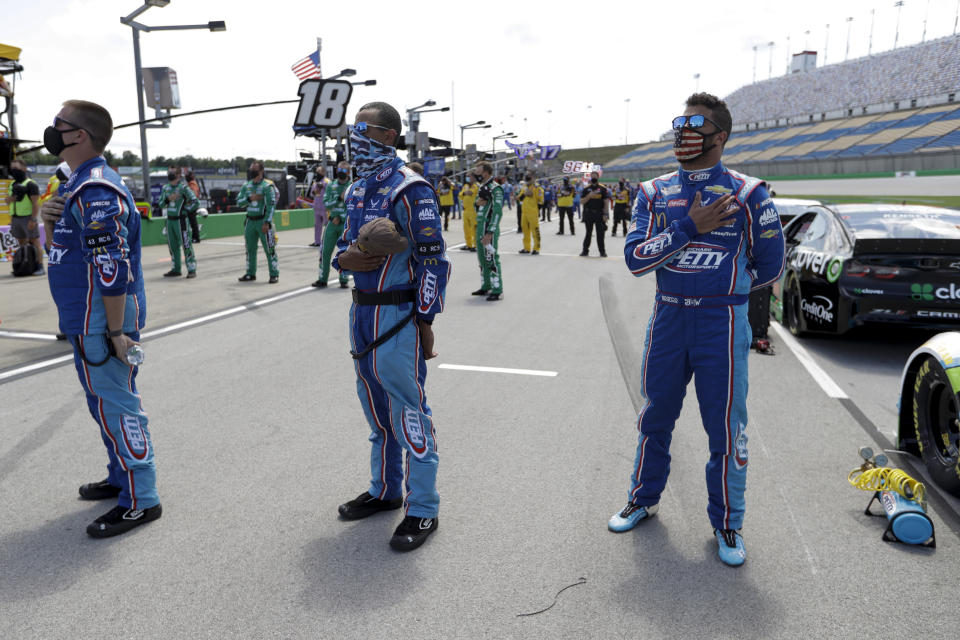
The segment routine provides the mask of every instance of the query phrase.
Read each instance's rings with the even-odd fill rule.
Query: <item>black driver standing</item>
[[[610,200],[610,194],[606,187],[599,183],[599,176],[598,172],[591,172],[591,183],[582,190],[581,203],[583,207],[583,221],[585,228],[585,238],[580,256],[588,256],[590,247],[593,230],[596,228],[598,250],[601,257],[606,257],[604,240]]]

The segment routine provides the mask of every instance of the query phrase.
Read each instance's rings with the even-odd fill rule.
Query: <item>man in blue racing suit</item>
[[[81,498],[91,500],[118,498],[118,505],[86,527],[88,535],[99,538],[114,536],[161,517],[161,507],[157,492],[153,449],[147,421],[135,383],[138,367],[127,362],[126,354],[137,342],[146,317],[146,302],[141,264],[140,217],[132,196],[101,155],[112,134],[112,120],[105,108],[86,101],[68,100],[44,135],[46,150],[67,162],[73,172],[63,189],[66,199],[54,198],[45,206],[44,217],[48,220],[59,219],[55,227],[49,255],[49,285],[58,310],[60,331],[68,337],[74,349],[74,361],[91,415],[98,424],[108,457],[108,477],[103,481],[82,485],[79,490]]]
[[[724,146],[730,135],[732,118],[724,102],[709,94],[699,93],[688,98],[684,115],[674,119],[675,153],[681,169],[642,184],[636,199],[624,250],[627,266],[636,277],[656,272],[657,294],[646,336],[641,367],[641,390],[644,401],[638,420],[639,437],[627,505],[610,519],[607,527],[616,532],[630,530],[642,520],[655,514],[669,471],[671,437],[690,378],[694,376],[701,417],[708,436],[710,457],[706,467],[709,518],[714,530],[720,559],[732,567],[743,563],[746,556],[740,531],[744,514],[747,458],[747,357],[752,336],[747,317],[749,292],[778,280],[783,267],[784,243],[779,218],[763,182],[728,169],[720,162]]]
[[[371,431],[371,481],[369,490],[338,508],[343,519],[362,519],[377,512],[405,507],[404,518],[390,540],[390,547],[402,552],[418,548],[438,527],[439,496],[435,487],[438,461],[434,423],[425,392],[426,359],[434,357],[432,323],[436,314],[442,311],[450,267],[446,257],[436,194],[428,182],[403,164],[394,147],[402,129],[399,113],[387,103],[375,102],[362,106],[350,131],[351,156],[359,178],[346,192],[346,223],[333,266],[341,272],[352,272],[355,285],[351,310],[351,345],[357,377],[358,395]],[[392,220],[407,243],[406,249],[386,255],[368,255],[357,243],[359,229],[366,223],[382,216]],[[400,457],[405,449],[406,471]]]

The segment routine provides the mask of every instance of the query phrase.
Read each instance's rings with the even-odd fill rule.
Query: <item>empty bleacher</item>
[[[734,133],[727,145],[724,156],[726,164],[735,165],[748,163],[837,158],[855,158],[960,148],[960,108],[955,103],[926,108],[906,110],[769,129],[757,129]],[[606,170],[631,171],[674,166],[672,140],[647,143],[605,165]]]
[[[960,106],[954,93],[960,89],[960,35],[947,37],[863,58],[788,75],[742,87],[725,98],[734,118],[734,128],[723,157],[728,165],[799,172],[879,171],[877,167],[912,168],[960,168]],[[671,139],[646,143],[605,164],[605,170],[646,174],[675,168]],[[945,161],[945,154],[955,159]]]

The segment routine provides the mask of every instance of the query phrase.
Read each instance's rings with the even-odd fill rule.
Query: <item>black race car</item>
[[[949,329],[960,329],[960,211],[924,206],[851,204],[814,207],[792,220],[784,229],[786,245],[786,266],[781,280],[773,289],[771,308],[773,315],[796,335],[806,332],[843,333],[866,322],[891,322]]]

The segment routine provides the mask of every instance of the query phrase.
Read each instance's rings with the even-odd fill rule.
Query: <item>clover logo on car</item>
[[[911,299],[920,301],[918,300],[930,301],[934,300],[933,291],[933,286],[930,284],[911,284]]]

